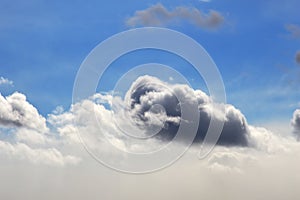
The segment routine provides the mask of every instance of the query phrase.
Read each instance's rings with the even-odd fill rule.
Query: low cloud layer
[[[27,163],[31,163],[40,165],[40,164],[44,165],[53,166],[63,166],[71,164],[77,164],[80,160],[80,159],[74,156],[68,155],[63,155],[60,151],[55,148],[51,147],[47,148],[43,147],[44,148],[33,148],[30,146],[26,144],[21,142],[13,143],[5,142],[0,140],[0,143],[1,157],[4,156],[8,159],[11,160],[15,160],[24,161]]]
[[[169,10],[162,5],[163,4],[158,3],[158,4],[151,6],[148,9],[136,11],[134,15],[126,20],[126,25],[131,27],[144,26],[165,26],[169,24],[179,23],[182,21],[186,21],[198,27],[208,29],[214,29],[219,27],[224,23],[224,18],[220,12],[214,10],[210,10],[209,13],[205,14],[201,11],[194,7],[179,6],[172,10]]]

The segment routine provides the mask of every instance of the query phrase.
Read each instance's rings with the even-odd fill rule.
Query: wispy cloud
[[[12,86],[13,85],[13,81],[10,80],[6,78],[2,77],[0,77],[0,85],[11,85]]]
[[[224,18],[220,12],[213,10],[211,10],[206,14],[194,7],[179,6],[172,10],[169,10],[160,3],[150,6],[150,7],[144,10],[137,10],[133,16],[126,20],[126,25],[131,27],[142,26],[165,26],[169,24],[183,21],[187,21],[192,24],[198,27],[208,29],[214,29],[219,27],[224,23]]]

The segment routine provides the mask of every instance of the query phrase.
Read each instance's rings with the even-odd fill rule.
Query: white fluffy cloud
[[[48,129],[45,122],[46,122],[45,118],[40,115],[39,114],[36,108],[32,105],[26,100],[26,96],[20,93],[16,92],[11,95],[7,97],[3,97],[0,93],[0,125],[18,127],[25,127],[33,129],[40,132],[46,132]]]
[[[81,159],[70,155],[63,155],[56,147],[59,142],[53,133],[49,132],[49,129],[46,124],[46,119],[38,113],[38,110],[26,100],[26,95],[16,92],[11,95],[6,97],[0,95],[0,139],[0,155],[1,155],[10,159],[25,160],[37,164],[44,164],[58,166],[63,166],[67,164],[74,164],[79,162]]]
[[[220,12],[214,10],[210,10],[208,14],[201,13],[201,11],[194,7],[179,6],[172,10],[169,10],[160,3],[152,6],[144,10],[140,10],[135,12],[134,16],[133,16],[126,20],[126,24],[131,27],[142,26],[164,26],[168,24],[173,23],[179,22],[183,20],[187,21],[192,24],[199,27],[208,29],[215,28],[219,27],[223,22],[224,18]]]

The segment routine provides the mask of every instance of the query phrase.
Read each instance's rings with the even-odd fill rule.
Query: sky
[[[286,28],[291,25],[299,25],[297,5],[297,1],[278,2],[274,1],[258,1],[250,2],[228,1],[212,1],[208,3],[200,1],[163,1],[163,5],[170,10],[178,6],[192,6],[207,12],[211,9],[218,11],[224,18],[222,25],[216,30],[210,30],[192,25],[188,22],[166,24],[167,27],[180,31],[196,40],[205,48],[218,66],[225,84],[228,101],[232,103],[245,112],[250,120],[254,122],[266,121],[271,118],[287,118],[296,107],[298,103],[299,95],[297,89],[299,65],[295,62],[295,57],[299,44],[299,34],[293,35],[293,30]],[[14,81],[14,87],[1,87],[1,93],[9,94],[16,90],[26,94],[44,116],[60,105],[67,107],[71,104],[71,95],[74,79],[80,65],[89,52],[98,44],[112,35],[131,28],[126,25],[126,20],[138,10],[143,10],[160,2],[141,1],[119,6],[120,2],[109,1],[105,3],[101,2],[84,3],[79,1],[66,2],[54,1],[50,3],[39,1],[17,2],[2,1],[1,6],[1,76],[10,80]],[[284,103],[292,106],[289,108],[281,108]],[[239,97],[248,94],[246,99]],[[254,105],[248,106],[249,100]],[[252,95],[259,91],[260,95]],[[285,93],[290,93],[287,99]]]
[[[296,0],[281,1],[273,0],[264,1],[210,0],[122,1],[118,0],[104,1],[15,1],[1,0],[0,7],[0,159],[1,164],[0,197],[4,199],[41,199],[83,199],[138,199],[142,198],[187,199],[296,199],[300,194],[297,186],[300,182],[299,172],[300,146],[300,93],[299,88],[300,78],[300,2]],[[97,84],[95,93],[79,102],[73,101],[79,71],[94,48],[113,35],[143,27],[154,27],[167,28],[184,34],[200,44],[208,54],[217,68],[225,88],[226,102],[220,103],[210,96],[205,80],[185,58],[157,49],[143,49],[130,52],[114,60],[106,70]],[[212,135],[217,137],[215,149],[205,158],[199,160],[197,156],[201,142],[208,141],[209,145],[214,143],[213,137],[205,139],[208,134],[210,121],[214,121],[216,131],[221,123],[223,129]],[[156,171],[150,174],[136,175],[122,173],[142,171]],[[137,66],[144,67],[145,71],[129,71]],[[113,92],[118,87],[123,88],[122,95]],[[97,73],[83,80],[88,84]],[[195,135],[180,132],[182,126],[187,130]],[[125,41],[123,45],[132,45],[133,41]],[[141,66],[148,63],[158,63],[162,65],[153,65]],[[177,74],[172,74],[170,68],[177,70]],[[175,138],[177,131],[184,135]],[[115,48],[108,48],[106,52],[113,52]],[[191,126],[191,121],[196,122],[197,127]],[[145,152],[154,156],[143,157]],[[121,110],[128,105],[128,110]],[[153,133],[159,134],[152,138]],[[147,137],[141,140],[137,137]]]

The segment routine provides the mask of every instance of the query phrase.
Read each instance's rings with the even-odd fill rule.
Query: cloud
[[[38,164],[54,166],[61,166],[70,165],[76,164],[80,162],[80,158],[74,156],[68,155],[64,156],[60,151],[55,148],[33,148],[24,143],[20,143],[12,144],[8,142],[5,142],[0,140],[0,147],[1,153],[0,153],[2,156],[6,156],[9,158],[7,159],[19,160],[29,162],[34,164]]]
[[[0,77],[0,85],[11,85],[12,86],[13,85],[13,81],[10,80],[6,78],[2,77]]]
[[[300,65],[300,51],[298,51],[297,50],[296,55],[295,57],[296,63]]]
[[[71,164],[77,164],[80,160],[80,158],[72,155],[64,155],[58,148],[61,142],[55,134],[50,133],[46,123],[46,119],[38,113],[38,110],[26,100],[26,95],[16,92],[11,95],[6,97],[5,97],[0,94],[0,154],[1,158],[16,160],[20,160],[36,164],[59,166],[63,166]]]
[[[266,152],[273,152],[277,149],[285,151],[285,145],[282,146],[279,137],[275,137],[272,132],[264,128],[248,125],[246,118],[241,112],[232,105],[228,104],[216,104],[210,97],[200,90],[195,90],[186,85],[180,84],[170,84],[150,76],[143,76],[134,81],[126,94],[124,100],[117,96],[113,96],[110,94],[96,94],[89,99],[84,100],[73,105],[70,110],[62,113],[50,114],[47,120],[50,125],[56,129],[61,138],[65,138],[68,143],[80,143],[76,134],[77,133],[83,134],[91,148],[104,152],[106,148],[103,141],[106,138],[120,149],[127,151],[136,150],[147,151],[152,148],[154,149],[163,142],[170,141],[176,136],[181,119],[181,108],[180,104],[184,104],[188,107],[193,101],[197,101],[198,111],[200,115],[199,127],[194,142],[197,143],[202,142],[207,130],[210,121],[212,117],[220,121],[224,120],[224,127],[218,142],[218,145],[229,147],[251,147]],[[140,143],[133,143],[124,136],[124,131],[135,136],[141,136],[150,139],[144,140]],[[113,109],[104,107],[105,102],[109,104]],[[185,143],[184,138],[178,142]],[[179,103],[178,98],[184,100]],[[224,109],[224,113],[219,112]],[[97,141],[94,140],[97,135]],[[102,134],[103,138],[99,135]]]
[[[46,125],[46,121],[45,118],[40,115],[39,114],[36,108],[26,101],[26,96],[20,93],[16,92],[11,95],[7,97],[3,97],[0,93],[0,125],[18,127],[25,127],[30,128],[36,130],[40,132],[46,132],[48,129]]]
[[[300,26],[295,24],[287,24],[285,27],[287,31],[289,31],[291,37],[295,39],[299,39],[300,37]]]
[[[291,123],[294,130],[294,133],[300,137],[300,109],[298,109],[294,111],[293,116]]]
[[[217,147],[208,159],[202,160],[198,160],[195,156],[196,149],[190,149],[180,160],[170,167],[155,173],[137,176],[119,173],[96,164],[91,159],[87,159],[83,165],[72,165],[62,168],[53,168],[40,166],[36,167],[31,165],[25,164],[20,165],[5,163],[0,166],[0,173],[1,179],[0,186],[3,190],[0,194],[0,199],[42,199],[68,199],[77,200],[89,198],[90,199],[99,199],[99,196],[114,200],[120,199],[120,197],[135,200],[140,199],[151,200],[156,199],[177,200],[185,198],[190,200],[207,199],[215,200],[220,199],[241,199],[245,200],[264,199],[280,200],[284,198],[291,200],[297,200],[300,194],[299,187],[300,181],[299,168],[300,150],[299,146],[294,148],[290,153],[280,152],[270,155],[251,149]]]
[[[212,29],[220,27],[224,23],[224,18],[220,12],[214,10],[210,10],[208,14],[201,13],[201,11],[194,7],[179,6],[172,10],[169,10],[160,3],[151,6],[144,10],[140,10],[135,12],[134,16],[133,16],[126,20],[126,25],[131,27],[142,26],[166,26],[166,25],[183,21],[187,21],[192,24],[198,27],[206,29]]]
[[[60,167],[68,165],[74,165],[78,164],[82,159],[78,156],[70,155],[66,155],[58,148],[64,141],[57,141],[57,138],[53,136],[42,134],[31,129],[23,128],[16,128],[8,130],[4,129],[0,129],[0,147],[0,159],[7,161],[19,161],[27,163],[31,163],[37,165],[44,165],[55,166]]]
[[[144,129],[150,128],[151,129],[156,126],[160,127],[163,122],[165,122],[164,126],[157,136],[158,138],[163,139],[170,140],[176,135],[179,125],[181,116],[180,105],[185,104],[188,108],[192,108],[193,101],[197,101],[200,117],[199,126],[196,137],[195,142],[201,142],[205,137],[211,118],[213,117],[219,121],[225,121],[224,125],[218,144],[223,145],[229,145],[248,146],[248,140],[247,138],[249,134],[248,125],[245,118],[241,112],[233,106],[229,104],[224,105],[214,103],[212,99],[200,90],[194,90],[187,85],[177,84],[170,85],[154,77],[146,76],[142,76],[135,81],[127,93],[125,99],[125,103],[128,108],[129,112],[126,116],[131,116],[136,124]],[[164,108],[164,111],[151,110],[151,106],[160,105]],[[226,113],[220,113],[220,110],[224,110]],[[188,111],[188,113],[192,113],[194,111]],[[183,100],[179,102],[178,98]]]
[[[224,127],[217,144],[225,148],[244,147],[250,147],[268,153],[279,151],[288,151],[288,142],[276,136],[266,129],[249,125],[241,112],[232,105],[215,103],[210,97],[200,90],[195,90],[185,84],[170,84],[150,76],[142,76],[132,83],[124,98],[107,93],[103,94],[97,93],[91,97],[80,102],[73,104],[69,110],[65,111],[59,107],[45,118],[40,115],[37,110],[26,99],[25,94],[15,93],[7,97],[0,96],[0,108],[1,124],[5,130],[0,136],[2,143],[3,152],[14,155],[18,158],[28,158],[36,151],[40,155],[44,155],[46,161],[53,157],[53,163],[75,163],[85,157],[85,153],[80,151],[77,146],[81,146],[78,134],[82,136],[90,149],[116,162],[122,162],[123,155],[119,156],[117,151],[111,151],[110,144],[125,152],[147,152],[155,150],[167,141],[171,141],[175,136],[181,121],[185,121],[181,116],[182,105],[190,105],[196,101],[200,117],[199,126],[195,140],[195,144],[202,141],[206,133],[210,121],[212,117],[220,121],[224,121]],[[137,133],[143,136],[151,136],[139,141],[135,140],[130,140],[128,136],[124,134],[124,130],[130,133]],[[21,147],[28,150],[23,157],[18,155]],[[183,136],[178,145],[184,144],[186,142]],[[57,155],[57,157],[47,156],[45,155]],[[14,147],[16,150],[8,151]],[[108,104],[109,108],[103,104]],[[153,132],[157,135],[152,136]],[[35,163],[34,159],[30,161]]]
[[[276,135],[265,128],[248,125],[242,113],[230,104],[222,105],[226,114],[219,113],[212,99],[203,92],[181,84],[168,84],[154,77],[144,76],[137,79],[129,89],[124,99],[110,94],[102,94],[98,93],[89,98],[74,104],[65,112],[61,106],[46,117],[46,129],[39,131],[36,125],[25,126],[26,120],[21,120],[23,125],[1,124],[0,133],[0,186],[3,190],[0,194],[0,199],[85,199],[99,199],[99,196],[114,200],[123,197],[130,199],[170,199],[174,200],[186,198],[192,200],[201,198],[208,199],[270,199],[277,200],[285,198],[295,200],[299,198],[300,193],[298,187],[300,183],[299,167],[300,153],[300,143],[296,141],[294,137]],[[115,162],[124,162],[117,155],[107,147],[103,140],[107,139],[118,148],[125,150],[140,149],[144,150],[164,141],[159,138],[143,143],[133,144],[128,141],[114,120],[120,119],[116,112],[125,105],[129,105],[129,114],[140,127],[152,128],[161,127],[161,121],[166,122],[169,126],[164,126],[168,135],[172,125],[176,128],[180,114],[180,106],[174,105],[179,101],[173,95],[183,97],[185,103],[189,104],[192,100],[196,100],[201,116],[204,120],[200,123],[206,124],[209,117],[213,115],[225,119],[225,132],[221,133],[228,136],[219,139],[226,145],[218,145],[208,157],[202,160],[198,160],[197,153],[200,148],[196,145],[191,147],[180,160],[168,168],[151,174],[136,176],[116,172],[96,163],[83,149],[77,134],[98,137],[85,137],[93,149],[98,149],[100,153]],[[7,97],[2,97],[1,104],[0,116],[7,116],[6,110],[2,106],[11,108],[21,104],[27,112],[35,110],[36,114],[26,116],[39,122],[39,115],[37,109],[29,109],[25,95],[17,93]],[[248,146],[241,145],[240,140],[234,140],[229,146],[227,140],[238,135],[245,137]],[[300,110],[294,112],[293,127],[300,127],[298,122]],[[151,105],[161,104],[166,108],[164,113],[160,106],[151,110]],[[112,106],[116,103],[116,110],[107,108],[106,103]],[[23,99],[15,103],[10,99]],[[130,120],[127,115],[126,121]],[[13,121],[13,117],[8,118]],[[101,137],[106,134],[106,138]]]

